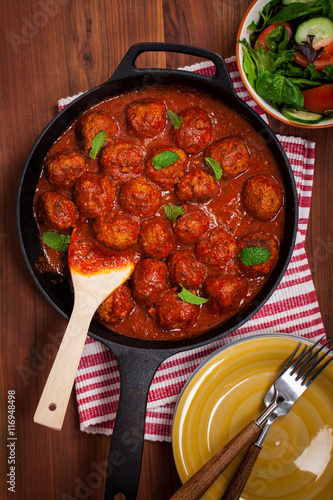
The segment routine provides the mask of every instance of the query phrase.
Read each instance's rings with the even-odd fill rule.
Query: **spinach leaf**
[[[281,50],[286,50],[289,42],[288,37],[288,33],[287,29],[285,25],[279,25],[273,30],[265,37],[265,42],[270,51],[277,52]]]
[[[287,5],[282,9],[274,16],[268,20],[268,25],[281,22],[293,20],[300,17],[307,15],[313,15],[322,11],[322,6],[317,4],[320,2],[317,2],[312,6],[308,4],[299,2]]]
[[[258,75],[256,82],[256,91],[260,97],[270,100],[274,103],[281,104],[286,104],[295,108],[298,110],[302,109],[304,101],[304,97],[300,89],[289,80],[289,79],[278,73],[274,74],[268,71],[264,71]]]

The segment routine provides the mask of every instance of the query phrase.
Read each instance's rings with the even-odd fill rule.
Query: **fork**
[[[302,345],[301,341],[287,361],[273,384],[274,394],[272,402],[256,420],[251,422],[222,449],[205,464],[172,496],[169,500],[198,500],[203,494],[245,446],[258,434],[267,420],[271,418],[271,422],[278,416],[287,415],[295,402],[316,378],[333,359],[329,354],[333,351],[333,347],[322,353],[328,342],[324,343],[319,349],[315,349],[324,337],[323,337],[310,347],[305,345],[297,358],[295,358]],[[251,469],[251,467],[247,476],[243,475],[241,492],[246,482]],[[231,492],[233,496],[223,497],[223,500],[240,498]],[[330,358],[323,362],[326,357]]]
[[[282,379],[291,376],[291,380],[294,379],[296,383],[294,389],[299,395],[295,398],[297,399],[333,359],[333,357],[328,358],[319,368],[320,364],[333,349],[333,346],[320,356],[321,351],[330,343],[327,341],[318,349],[314,352],[314,348],[322,341],[323,337],[309,349],[305,347],[297,360],[292,363],[301,344],[299,344],[288,360],[281,372],[278,378]],[[267,420],[259,436],[249,449],[235,474],[231,480],[221,500],[238,500],[244,488],[262,448],[262,444],[270,428],[274,421],[279,415],[278,411],[274,411]],[[287,412],[288,414],[293,402]],[[275,392],[275,400],[277,396]],[[315,372],[316,367],[319,367]],[[275,388],[276,381],[273,387]],[[287,382],[291,381],[287,379]]]

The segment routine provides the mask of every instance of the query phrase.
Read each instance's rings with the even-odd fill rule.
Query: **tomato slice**
[[[315,59],[314,64],[316,70],[319,71],[323,70],[326,66],[333,63],[333,37],[328,38],[318,42],[313,45],[316,50],[324,46],[323,52]],[[310,63],[306,57],[302,54],[296,50],[296,55],[295,62],[304,67],[305,67]]]
[[[279,22],[281,23],[276,23],[269,26],[262,31],[258,37],[256,42],[254,46],[254,48],[258,48],[258,43],[259,43],[263,46],[265,50],[269,50],[265,42],[265,37],[278,26],[281,25],[285,25],[287,29],[288,33],[288,39],[290,39],[292,35],[292,30],[290,24],[287,22]]]
[[[333,110],[333,84],[326,84],[314,88],[302,91],[304,98],[304,108],[310,111],[317,113],[323,113],[328,110]]]

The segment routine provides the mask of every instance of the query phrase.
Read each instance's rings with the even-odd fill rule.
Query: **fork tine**
[[[292,370],[291,374],[293,374],[299,369],[306,366],[307,363],[313,352],[318,345],[325,337],[326,336],[322,336],[319,340],[310,347],[308,348],[306,344],[301,354],[300,355],[290,367]],[[297,367],[302,361],[302,366],[298,368]]]
[[[311,353],[309,351],[310,356],[296,371],[296,379],[294,380],[298,380],[304,377],[304,373],[306,370],[307,375],[305,377],[315,368],[326,355],[326,352],[322,357],[322,358],[318,359],[321,352],[329,343],[329,341],[326,341],[320,348],[316,350]]]
[[[285,363],[279,375],[282,375],[291,365],[291,364],[297,353],[302,344],[302,342],[299,342],[295,349],[289,357]],[[303,350],[304,352],[304,349]]]
[[[314,367],[309,370],[304,375],[303,377],[305,377],[303,381],[302,380],[302,385],[306,385],[307,388],[316,378],[327,366],[333,359],[333,356],[329,356],[328,354],[333,352],[333,345],[317,362],[315,366],[318,366],[321,361],[326,357],[328,356],[330,357],[329,358],[323,365],[318,368],[318,369],[306,383],[305,381],[306,377],[313,371]]]

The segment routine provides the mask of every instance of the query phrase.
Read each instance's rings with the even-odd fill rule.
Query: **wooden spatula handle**
[[[254,438],[261,428],[253,421],[250,423],[221,450],[205,464],[172,496],[170,500],[198,500],[203,494],[231,462],[245,446],[247,444]]]
[[[261,450],[260,446],[254,443],[250,448],[242,462],[236,473],[229,484],[227,489],[224,494],[221,500],[238,500],[246,484],[251,473],[255,463]]]
[[[78,301],[74,306],[69,322],[40,399],[34,417],[34,422],[51,428],[57,430],[61,430],[68,403],[73,386],[77,369],[79,364],[88,329],[93,315],[96,308],[94,304],[90,309],[85,301]]]

